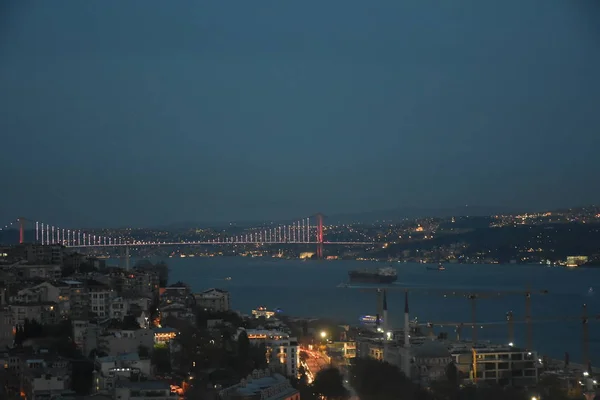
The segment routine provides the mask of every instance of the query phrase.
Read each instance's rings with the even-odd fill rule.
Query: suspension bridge
[[[26,231],[35,231],[35,243],[50,245],[56,244],[72,248],[150,246],[213,245],[258,245],[281,244],[309,244],[316,245],[318,258],[323,256],[323,245],[372,245],[374,242],[354,241],[326,241],[324,235],[324,215],[319,213],[311,217],[302,218],[291,223],[265,226],[246,229],[240,234],[228,235],[223,232],[215,233],[215,237],[198,240],[166,241],[150,240],[139,240],[131,237],[103,235],[80,229],[70,229],[21,217],[0,228],[0,232],[19,229],[19,243],[25,243]]]

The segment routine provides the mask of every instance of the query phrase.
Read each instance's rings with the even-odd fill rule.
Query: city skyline
[[[486,207],[499,205],[511,209],[550,209],[597,202],[600,191],[595,185],[595,150],[600,144],[600,117],[594,109],[600,98],[600,55],[597,50],[599,6],[592,2],[570,3],[551,1],[491,5],[472,2],[459,9],[451,5],[410,5],[385,2],[368,8],[357,1],[321,4],[317,12],[309,5],[238,3],[237,8],[222,4],[170,4],[148,1],[143,8],[124,3],[114,7],[71,1],[62,7],[13,1],[4,6],[0,69],[0,128],[3,134],[0,167],[3,184],[1,222],[23,215],[74,226],[135,226],[164,225],[181,221],[223,221],[278,220],[320,212],[331,215],[400,208]]]

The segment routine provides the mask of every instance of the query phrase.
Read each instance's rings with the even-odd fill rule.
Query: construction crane
[[[496,326],[501,325],[505,323],[505,321],[487,322],[475,322],[477,323],[469,322],[441,322],[437,321],[433,322],[429,321],[422,323],[418,323],[412,324],[421,327],[426,327],[428,330],[428,334],[431,338],[435,336],[433,329],[436,327],[454,327],[456,334],[456,340],[459,341],[461,340],[462,330],[466,327],[470,327],[474,329],[481,328],[485,326]]]
[[[456,328],[457,340],[460,340],[461,331],[463,327],[471,326],[475,329],[487,326],[497,326],[507,324],[509,335],[509,345],[514,344],[514,324],[529,324],[547,322],[576,321],[581,321],[582,325],[582,337],[583,363],[589,370],[591,365],[589,351],[589,323],[592,321],[600,321],[600,314],[588,315],[587,305],[583,303],[581,315],[553,316],[535,319],[530,318],[526,318],[522,320],[515,320],[511,312],[507,312],[507,319],[504,321],[482,322],[477,322],[474,324],[471,322],[427,322],[415,324],[418,326],[427,327],[429,330],[429,335],[432,336],[434,327],[438,327],[451,326]]]
[[[521,295],[525,297],[525,316],[526,320],[531,320],[531,295],[538,294],[544,295],[549,293],[548,290],[530,290],[528,287],[526,290],[476,291],[469,291],[435,288],[425,288],[405,287],[397,285],[376,286],[358,285],[344,283],[337,286],[342,288],[355,289],[366,291],[376,290],[379,297],[382,290],[399,290],[407,292],[415,292],[437,294],[447,297],[464,297],[470,300],[471,304],[471,312],[473,331],[473,341],[477,342],[477,331],[476,327],[477,313],[477,299],[494,298],[502,296],[515,295]],[[532,324],[528,322],[527,329],[527,343],[528,349],[532,349],[533,335]]]
[[[523,291],[508,290],[489,292],[476,292],[466,293],[450,292],[451,295],[456,296],[466,296],[471,302],[471,308],[473,327],[473,341],[477,342],[477,333],[475,321],[477,316],[476,311],[476,307],[477,299],[511,295],[520,295],[525,297],[525,321],[527,324],[527,349],[533,349],[533,332],[531,320],[532,320],[531,305],[531,296],[534,294],[546,295],[550,292],[544,289],[532,291],[529,288]],[[510,317],[512,320],[512,311]],[[507,315],[507,320],[509,319],[509,315]]]

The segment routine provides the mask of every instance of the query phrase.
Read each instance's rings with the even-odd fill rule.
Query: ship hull
[[[385,283],[389,284],[397,281],[397,276],[383,276],[378,274],[358,273],[349,273],[349,278],[351,283]]]

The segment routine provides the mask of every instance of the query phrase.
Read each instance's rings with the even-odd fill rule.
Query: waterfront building
[[[590,257],[586,256],[579,255],[577,256],[568,256],[566,262],[566,266],[569,267],[577,267],[583,265],[587,263]]]
[[[263,317],[267,319],[274,317],[275,313],[274,311],[270,311],[265,307],[262,306],[252,310],[251,312],[254,317],[257,318]]]
[[[536,352],[516,348],[508,345],[478,344],[474,346],[464,343],[450,343],[449,350],[459,371],[469,374],[470,379],[475,382],[502,383],[520,387],[533,385],[538,382],[538,370],[540,366]]]

